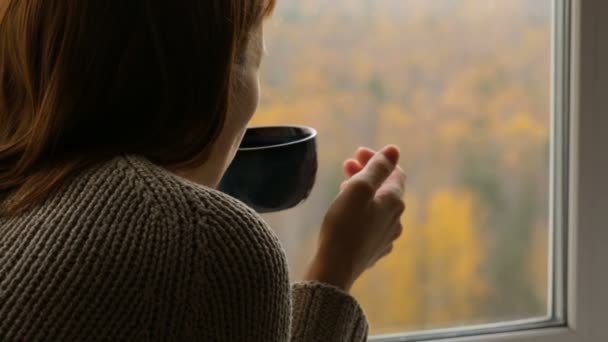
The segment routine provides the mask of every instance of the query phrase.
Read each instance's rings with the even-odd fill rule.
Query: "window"
[[[263,99],[253,125],[294,123],[313,126],[319,131],[320,167],[317,184],[309,201],[292,210],[265,216],[277,232],[288,252],[293,279],[298,279],[312,254],[321,218],[342,181],[341,164],[360,145],[378,147],[388,142],[400,145],[409,177],[408,210],[404,218],[406,230],[391,254],[358,282],[353,291],[368,315],[375,340],[400,341],[466,336],[483,341],[493,338],[506,341],[605,341],[608,336],[598,317],[607,312],[608,303],[602,308],[591,300],[608,281],[596,258],[607,255],[598,244],[601,208],[606,209],[606,186],[590,183],[608,172],[608,163],[582,147],[596,149],[601,140],[608,144],[597,127],[581,114],[608,108],[606,100],[596,92],[581,89],[608,89],[607,72],[595,74],[601,58],[608,58],[607,43],[598,38],[608,25],[597,19],[584,26],[581,17],[592,17],[608,9],[607,3],[597,0],[578,1],[556,0],[280,0],[273,21],[266,26],[267,55],[262,78]],[[578,39],[586,29],[589,39]]]

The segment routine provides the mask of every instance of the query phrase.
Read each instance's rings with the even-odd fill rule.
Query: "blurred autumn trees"
[[[535,317],[547,314],[548,239],[551,29],[551,0],[280,0],[274,19],[265,25],[267,49],[262,82],[263,99],[253,124],[305,124],[319,129],[320,167],[317,184],[311,198],[298,208],[266,217],[282,240],[289,255],[294,279],[298,278],[310,257],[324,212],[336,194],[343,177],[340,164],[361,144],[376,148],[390,142],[400,146],[403,153],[402,165],[409,175],[405,231],[391,255],[366,274],[352,290],[366,311],[375,334]]]

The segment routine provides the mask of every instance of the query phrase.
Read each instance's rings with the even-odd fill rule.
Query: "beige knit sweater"
[[[365,341],[367,336],[367,322],[361,309],[352,297],[336,288],[318,283],[301,283],[290,286],[285,255],[276,237],[259,216],[240,202],[217,191],[188,182],[139,157],[128,156],[117,158],[84,172],[68,181],[44,203],[17,217],[0,216],[0,341],[7,341],[166,341]]]

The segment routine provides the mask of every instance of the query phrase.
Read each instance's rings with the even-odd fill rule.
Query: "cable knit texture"
[[[257,214],[240,202],[220,192],[197,185],[174,175],[140,157],[123,156],[84,171],[66,182],[43,203],[18,216],[0,216],[0,341],[7,341],[293,341],[366,341],[367,323],[361,308],[352,297],[336,288],[318,283],[300,283],[290,287],[285,254],[277,238]]]

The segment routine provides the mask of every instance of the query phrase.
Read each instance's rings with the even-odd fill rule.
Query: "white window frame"
[[[564,168],[553,168],[552,221],[554,241],[551,252],[554,263],[553,275],[556,280],[549,285],[552,299],[549,309],[551,317],[544,319],[398,335],[376,337],[369,340],[383,342],[415,341],[472,342],[608,342],[608,0],[553,0],[557,3],[555,15],[564,15],[567,28],[558,28],[554,46],[553,71],[553,117],[559,118],[553,125],[553,142],[566,139],[567,152],[553,154],[553,165],[568,165]]]

